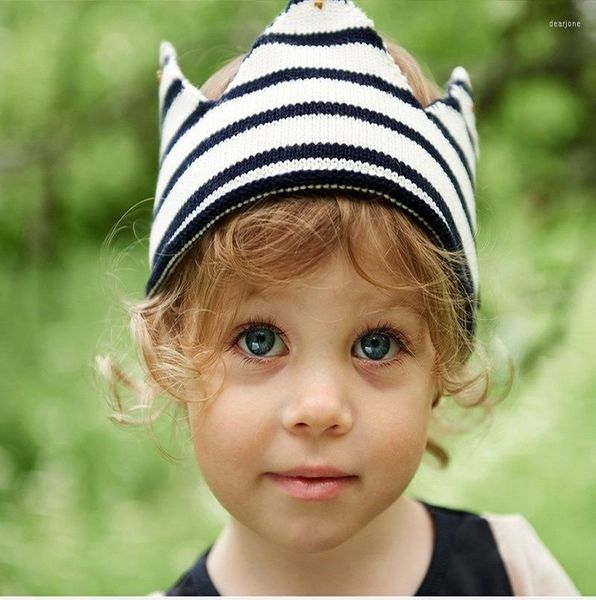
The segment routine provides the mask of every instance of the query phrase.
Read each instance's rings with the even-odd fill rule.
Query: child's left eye
[[[356,344],[354,345],[355,351],[358,357],[375,361],[379,361],[385,359],[392,358],[399,353],[399,346],[403,345],[391,334],[381,331],[370,331],[360,337]],[[393,356],[387,356],[392,349],[393,345]],[[362,355],[357,353],[361,351]]]

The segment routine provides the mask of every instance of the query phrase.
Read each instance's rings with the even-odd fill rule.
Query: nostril
[[[293,427],[295,431],[305,432],[308,431],[314,431],[316,430],[322,432],[324,431],[333,433],[337,432],[341,430],[341,425],[336,423],[328,426],[317,427],[315,424],[311,425],[307,423],[303,422],[295,423]]]

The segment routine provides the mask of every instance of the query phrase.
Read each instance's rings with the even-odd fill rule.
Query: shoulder
[[[512,596],[512,587],[493,535],[487,521],[479,515],[468,511],[425,503],[432,516],[435,528],[435,546],[431,563],[421,595],[480,596]]]
[[[560,565],[540,539],[530,524],[521,515],[496,515],[489,513],[479,513],[431,505],[427,503],[437,528],[435,556],[443,559],[434,562],[441,568],[432,570],[441,582],[440,589],[448,595],[487,595],[576,596],[580,594]]]
[[[544,596],[555,595],[569,596],[580,595],[571,580],[549,550],[540,539],[531,524],[522,515],[498,515],[488,513],[481,515],[487,521],[492,532],[506,569],[515,595],[540,595]]]

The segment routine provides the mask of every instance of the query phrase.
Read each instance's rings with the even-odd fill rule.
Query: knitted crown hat
[[[441,249],[464,252],[467,262],[458,272],[458,282],[468,304],[466,328],[473,334],[479,299],[477,260],[475,244],[476,221],[474,192],[476,165],[479,153],[470,79],[464,67],[455,67],[444,89],[444,96],[423,108],[371,21],[351,0],[289,0],[287,6],[256,40],[219,100],[210,100],[181,73],[173,46],[164,40],[160,47],[161,75],[159,89],[160,127],[159,171],[155,196],[149,250],[151,273],[145,289],[147,297],[155,295],[181,258],[201,235],[227,213],[265,197],[288,192],[344,190],[386,200],[412,217]]]

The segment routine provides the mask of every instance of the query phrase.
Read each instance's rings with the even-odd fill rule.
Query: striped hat
[[[412,217],[438,246],[451,251],[463,250],[468,263],[459,271],[459,284],[469,304],[467,328],[474,332],[474,316],[479,303],[477,260],[475,244],[476,221],[474,192],[478,144],[470,79],[462,66],[454,68],[442,97],[423,108],[370,20],[351,0],[289,0],[287,6],[256,40],[220,99],[210,100],[180,72],[174,47],[164,40],[160,48],[161,75],[159,88],[160,128],[159,171],[154,203],[149,250],[151,273],[146,288],[147,297],[153,297],[189,248],[207,229],[231,211],[265,197],[292,192],[342,190],[386,200]]]

